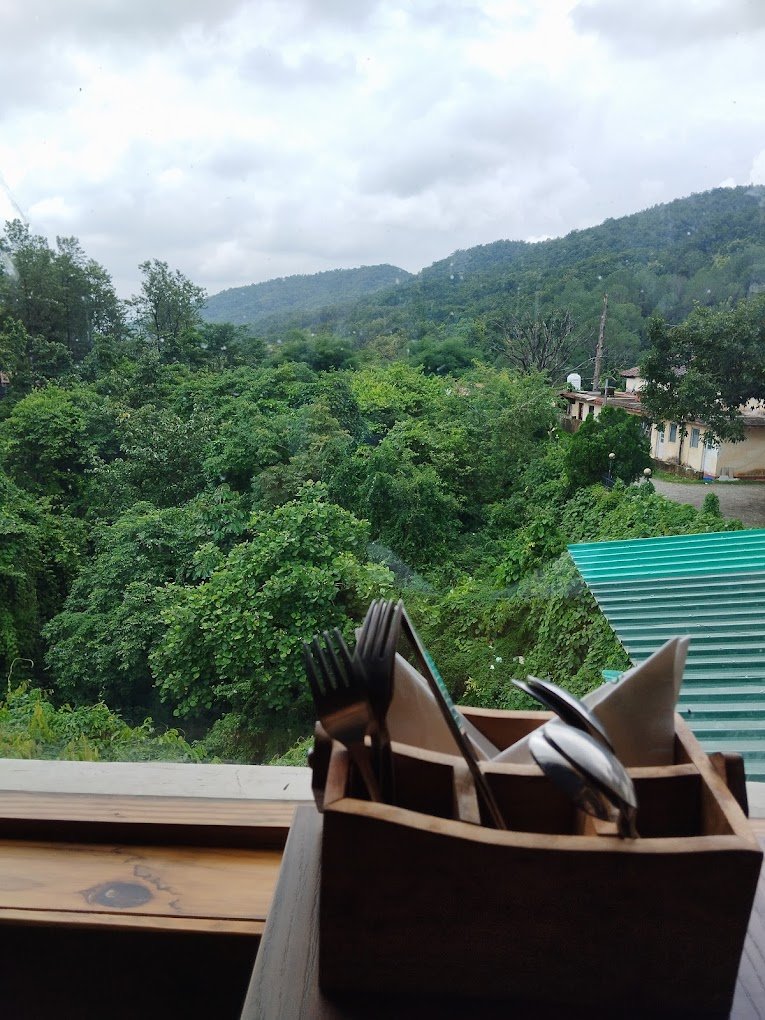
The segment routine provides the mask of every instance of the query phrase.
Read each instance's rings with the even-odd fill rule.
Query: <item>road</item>
[[[748,527],[765,527],[765,483],[726,482],[691,484],[668,482],[653,478],[652,481],[658,493],[678,503],[687,503],[700,508],[706,495],[712,492],[718,496],[722,514],[726,517],[738,518]]]

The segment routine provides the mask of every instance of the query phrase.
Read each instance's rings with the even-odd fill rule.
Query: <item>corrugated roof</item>
[[[644,660],[670,636],[688,634],[691,640],[678,709],[707,750],[740,751],[745,758],[748,778],[765,782],[765,529],[581,544],[569,546],[571,556],[634,665]]]

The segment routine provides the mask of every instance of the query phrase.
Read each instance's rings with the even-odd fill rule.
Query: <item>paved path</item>
[[[700,509],[706,495],[712,491],[718,496],[722,514],[727,517],[737,518],[748,527],[765,527],[765,483],[725,482],[690,484],[668,482],[653,478],[653,483],[657,492],[678,503],[688,503]]]

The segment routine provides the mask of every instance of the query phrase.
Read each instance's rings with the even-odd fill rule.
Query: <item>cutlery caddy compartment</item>
[[[394,744],[398,804],[370,803],[354,780],[346,750],[337,742],[314,753],[314,785],[323,818],[319,928],[319,980],[325,992],[492,999],[542,1014],[573,1009],[604,1015],[724,1017],[729,1012],[763,853],[738,802],[682,720],[676,716],[676,754],[672,766],[629,769],[638,790],[638,840],[623,840],[576,808],[559,793],[535,765],[482,764],[509,827],[504,832],[463,820],[476,811],[459,772],[459,758]],[[549,712],[465,712],[497,747],[507,746],[550,718]]]

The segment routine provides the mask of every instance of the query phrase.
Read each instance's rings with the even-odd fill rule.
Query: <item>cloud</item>
[[[225,20],[243,6],[244,0],[217,0],[214,5],[205,0],[133,0],[128,5],[120,0],[68,0],[67,4],[56,0],[33,0],[26,4],[6,2],[0,10],[0,26],[4,42],[11,48],[24,45],[34,48],[52,41],[74,41],[81,45],[105,42],[112,46],[117,41],[124,43],[128,41],[158,44],[194,25],[200,25],[208,29]]]
[[[416,0],[360,3],[356,0],[171,0],[70,0],[0,6],[0,173],[39,234],[72,234],[111,272],[125,296],[138,288],[138,264],[147,257],[164,259],[212,291],[274,276],[389,261],[413,272],[456,249],[497,239],[554,236],[730,180],[762,180],[763,5],[737,0],[646,0],[638,6],[607,0]]]
[[[715,44],[719,46],[725,39],[736,39],[765,31],[765,7],[760,0],[697,0],[669,3],[664,0],[643,0],[638,4],[626,4],[619,0],[583,0],[572,10],[572,20],[577,28],[600,36],[622,52],[642,57],[650,57],[663,50],[673,50]]]
[[[352,78],[355,71],[353,62],[347,57],[338,63],[327,60],[316,54],[310,54],[291,63],[286,60],[284,55],[264,47],[255,47],[243,57],[239,64],[239,72],[243,79],[266,85],[270,88],[289,89],[311,86],[331,85]]]

